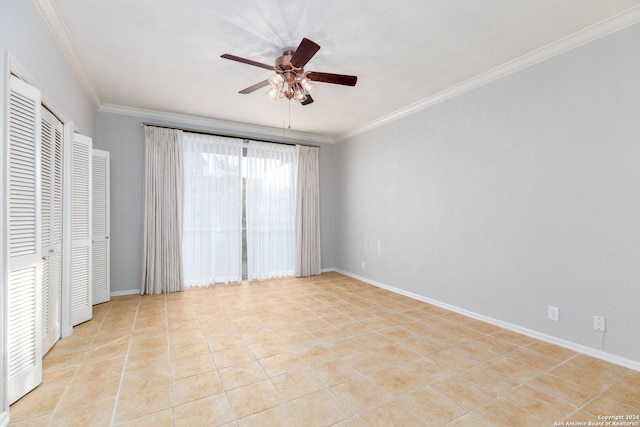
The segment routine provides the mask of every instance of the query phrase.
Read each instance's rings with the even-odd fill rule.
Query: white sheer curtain
[[[320,205],[318,147],[309,147],[297,145],[296,150],[297,165],[296,170],[296,215],[295,224],[296,228],[295,271],[295,276],[301,277],[321,274],[321,250],[320,227]]]
[[[184,235],[183,254],[186,286],[203,286],[214,283],[241,281],[242,277],[242,161],[243,140],[239,139],[191,133],[184,133],[185,188],[184,205]]]
[[[246,193],[247,247],[248,279],[262,279],[294,275],[295,221],[295,147],[291,146],[250,141],[247,152]]]
[[[145,186],[141,286],[141,294],[154,294],[180,291],[184,289],[182,260],[180,250],[182,243],[183,152],[182,143],[183,132],[178,130],[145,126]]]

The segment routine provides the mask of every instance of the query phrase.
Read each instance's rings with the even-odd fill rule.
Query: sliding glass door
[[[290,276],[294,274],[295,222],[295,146],[250,141],[247,148],[246,197],[248,280]]]
[[[186,286],[202,286],[214,283],[288,276],[294,274],[295,220],[295,148],[291,146],[184,132],[184,212],[183,261]]]
[[[184,153],[184,188],[183,262],[185,279],[185,286],[202,286],[219,282],[234,282],[242,279],[242,166],[243,140],[185,132],[183,137]]]

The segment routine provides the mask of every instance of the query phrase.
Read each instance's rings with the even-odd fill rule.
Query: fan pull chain
[[[288,105],[289,103],[288,109],[289,107],[289,122],[288,129],[291,129],[291,101],[289,98],[289,102]]]

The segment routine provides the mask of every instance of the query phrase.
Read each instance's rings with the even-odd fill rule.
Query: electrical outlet
[[[559,308],[557,307],[552,306],[548,306],[548,318],[551,320],[555,321],[559,321]]]
[[[605,332],[606,330],[605,317],[601,316],[594,316],[594,326],[593,324],[594,329],[600,331]]]
[[[365,261],[362,261],[362,269],[365,270]]]

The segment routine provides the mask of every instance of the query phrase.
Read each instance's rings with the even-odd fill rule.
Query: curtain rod
[[[140,122],[141,127],[148,126],[171,129],[180,130],[187,132],[200,134],[213,135],[217,136],[238,138],[248,140],[281,144],[286,145],[298,145],[310,147],[315,147],[320,148],[320,146],[316,145],[293,142],[289,142],[280,140],[259,138],[249,137],[241,135],[234,134],[209,131],[189,128],[158,124],[145,122]]]

